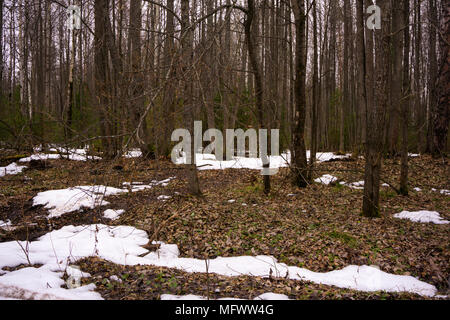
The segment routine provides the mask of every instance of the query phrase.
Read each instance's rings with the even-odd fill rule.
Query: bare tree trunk
[[[376,5],[380,5],[382,21],[381,30],[368,31],[368,37],[374,36],[375,40],[376,64],[375,69],[376,79],[376,83],[367,82],[368,88],[375,83],[375,99],[368,110],[367,129],[367,141],[363,204],[363,215],[367,217],[379,217],[380,213],[379,208],[379,197],[380,177],[382,161],[383,134],[384,128],[385,114],[388,102],[387,95],[388,91],[389,63],[390,49],[389,26],[390,0],[378,0]],[[373,60],[371,58],[366,60],[368,61],[368,66],[367,71],[371,69]],[[371,45],[368,45],[367,55],[371,57],[373,54],[370,50]]]
[[[426,152],[433,154],[435,154],[433,139],[434,127],[434,123],[433,119],[436,112],[438,98],[438,94],[436,86],[437,72],[437,64],[436,41],[436,34],[437,32],[436,27],[438,24],[437,17],[437,13],[436,0],[429,0],[429,14],[428,20],[429,36],[429,45],[428,58],[429,62],[428,81],[428,113],[427,118],[428,122],[427,139],[427,147]]]
[[[317,9],[317,5],[316,0],[313,5],[313,43],[314,49],[313,56],[313,87],[312,110],[311,137],[310,165],[311,171],[312,171],[315,162],[317,149],[318,123],[318,106],[320,98],[319,91],[319,86],[318,63],[318,36]]]
[[[3,60],[3,9],[4,1],[2,0],[0,0],[0,99],[4,98],[3,97],[3,71],[4,67]]]
[[[417,118],[416,122],[417,126],[418,144],[418,151],[421,153],[425,151],[426,147],[426,134],[425,130],[426,124],[425,117],[426,119],[426,112],[423,104],[422,103],[422,90],[420,81],[421,67],[421,49],[422,45],[421,8],[419,0],[414,0],[415,14],[415,34],[414,53],[415,57],[414,68],[414,98],[415,110],[417,114]]]
[[[144,76],[142,68],[141,40],[142,16],[141,8],[142,2],[141,0],[130,0],[130,7],[129,46],[129,53],[131,65],[131,91],[132,105],[130,106],[133,112],[134,119],[133,123],[137,126],[145,110],[144,81]],[[149,158],[153,158],[152,148],[151,147],[149,141],[147,125],[147,121],[144,120],[140,129],[137,133],[137,141],[144,157]]]
[[[360,106],[362,113],[361,117],[362,121],[362,134],[361,141],[365,150],[366,138],[367,140],[366,131],[366,121],[367,103],[366,80],[366,62],[365,33],[365,28],[364,11],[365,7],[364,4],[364,0],[356,0],[357,11],[356,12],[357,32],[356,37],[356,44],[358,72],[358,105]]]
[[[256,47],[254,35],[252,28],[258,28],[253,23],[255,16],[255,5],[253,0],[247,0],[248,7],[247,8],[247,14],[245,22],[245,30],[247,46],[249,54],[249,59],[255,79],[255,84],[256,110],[260,129],[263,129],[265,127],[264,122],[264,109],[263,96],[264,98],[263,84],[261,76],[261,69]],[[270,175],[264,175],[264,191],[267,195],[270,191]],[[263,159],[263,168],[267,168],[271,165],[269,163],[265,163],[265,159]]]
[[[308,183],[308,174],[306,150],[304,137],[305,129],[306,107],[306,74],[305,57],[306,53],[305,32],[306,23],[305,6],[305,0],[291,0],[292,6],[294,11],[296,36],[295,53],[296,66],[295,67],[295,107],[293,135],[292,167],[293,171],[295,185],[302,188],[307,187]]]
[[[401,112],[402,116],[402,123],[401,127],[402,133],[401,164],[400,185],[400,194],[407,196],[408,194],[408,123],[409,117],[410,97],[409,57],[410,52],[409,45],[410,47],[409,26],[409,0],[402,0],[403,8],[403,24],[404,28],[403,35],[404,39],[403,62],[403,75]]]
[[[110,132],[108,106],[109,102],[108,95],[107,74],[109,69],[108,62],[107,35],[106,26],[109,21],[108,17],[109,13],[109,0],[99,0],[95,2],[94,12],[95,14],[95,30],[94,43],[95,53],[94,57],[95,75],[95,88],[97,97],[97,101],[100,111],[100,127],[101,135],[105,138],[102,138],[102,144],[107,158],[111,158],[113,155],[111,140],[109,137],[112,133]]]
[[[439,42],[441,51],[441,57],[437,82],[438,101],[436,110],[433,121],[434,123],[434,132],[433,143],[434,141],[433,153],[433,157],[446,156],[448,131],[450,112],[449,110],[450,106],[450,56],[449,52],[450,48],[450,5],[449,1],[442,1],[441,14]]]
[[[391,43],[392,51],[392,65],[390,94],[391,100],[391,104],[389,114],[389,127],[387,139],[388,141],[388,151],[390,155],[395,156],[398,154],[399,121],[399,105],[401,104],[402,96],[402,59],[403,37],[403,33],[400,29],[403,27],[402,10],[401,0],[392,1],[392,26],[391,33],[393,34]]]
[[[164,91],[163,101],[160,112],[160,119],[158,119],[159,125],[165,131],[156,133],[160,136],[156,141],[159,141],[158,152],[165,156],[170,155],[170,144],[169,144],[171,132],[174,128],[175,122],[175,101],[176,93],[175,78],[174,81],[167,81]],[[175,31],[173,9],[174,11],[174,0],[168,0],[167,5],[165,27],[166,34],[164,42],[163,72],[162,74],[170,79],[174,78],[173,72],[168,73],[173,58],[175,54],[175,46],[174,41]]]
[[[73,104],[74,86],[73,82],[74,74],[74,70],[76,50],[76,41],[75,28],[71,31],[72,43],[72,47],[70,53],[70,60],[69,71],[68,84],[66,101],[67,111],[67,122],[65,128],[65,139],[70,138],[72,133],[71,129],[72,127]]]
[[[181,57],[183,81],[184,82],[183,91],[183,112],[186,129],[190,132],[192,137],[194,134],[194,107],[192,103],[192,80],[189,69],[192,65],[193,49],[192,50],[193,40],[193,31],[190,27],[190,7],[189,0],[181,0],[181,48],[182,52]],[[201,193],[198,177],[197,169],[195,160],[196,156],[195,144],[191,142],[191,162],[186,165],[187,167],[188,187],[190,192],[194,195],[200,195]]]
[[[345,115],[348,109],[350,111],[350,97],[349,70],[350,42],[350,29],[352,24],[352,20],[350,4],[350,0],[344,0],[344,45],[343,68],[343,104],[341,105],[340,116],[340,130],[339,147],[339,151],[343,153],[345,150]]]

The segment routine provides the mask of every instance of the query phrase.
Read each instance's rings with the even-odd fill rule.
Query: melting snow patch
[[[190,295],[182,295],[162,294],[160,297],[161,300],[177,300],[175,301],[182,300],[207,300],[207,298],[201,296],[189,294]]]
[[[126,193],[130,191],[135,192],[144,190],[156,185],[166,186],[170,180],[174,179],[176,177],[171,177],[161,181],[156,181],[149,185],[143,185],[142,182],[136,182],[132,183],[124,181],[123,186],[128,188],[121,189],[99,185],[95,186],[78,186],[65,189],[44,191],[37,194],[33,199],[33,206],[40,205],[44,205],[46,209],[49,209],[49,218],[57,217],[69,212],[77,211],[82,208],[88,208],[92,209],[96,207],[110,204],[103,197],[122,193]],[[113,213],[107,210],[106,215],[114,217],[120,210]]]
[[[2,229],[8,231],[14,230],[15,228],[12,224],[10,220],[4,221],[0,220],[0,229]]]
[[[360,182],[346,183],[342,183],[345,185],[353,189],[362,190],[364,189],[364,181],[358,181]]]
[[[21,162],[29,162],[33,160],[45,160],[56,159],[60,159],[60,155],[58,154],[47,154],[37,153],[39,154],[34,154],[28,157],[22,158],[18,161]]]
[[[311,281],[316,283],[363,291],[411,292],[426,296],[432,296],[436,294],[436,288],[432,285],[428,284],[410,276],[397,275],[386,273],[372,266],[359,266],[351,265],[341,270],[337,270],[325,273],[313,272],[309,270],[293,266],[288,266],[283,263],[278,263],[274,257],[268,256],[241,256],[239,257],[220,257],[209,260],[208,272],[228,276],[237,276],[244,275],[265,277],[269,277],[271,270],[279,277],[287,277],[293,280],[298,280]],[[178,258],[179,253],[177,245],[167,245],[160,242],[160,247],[156,252],[152,252],[144,257],[148,264],[164,267],[179,269],[188,272],[197,272],[206,273],[205,260],[189,258]]]
[[[125,212],[125,210],[118,210],[108,209],[104,211],[103,216],[103,217],[108,219],[115,220],[119,218],[119,216]]]
[[[289,300],[288,296],[282,294],[278,294],[270,292],[269,293],[265,293],[258,296],[253,300]]]
[[[123,184],[122,185],[132,192],[136,192],[141,191],[152,188],[152,185],[145,185],[141,182],[123,182]]]
[[[137,158],[142,156],[142,153],[140,149],[132,149],[128,151],[124,154],[125,159],[126,158]]]
[[[206,154],[196,153],[196,163],[199,170],[220,170],[232,168],[235,169],[241,169],[243,168],[257,170],[262,170],[262,162],[260,158],[235,157],[231,160],[225,160],[221,161],[216,159],[214,154]],[[270,156],[270,168],[275,168],[288,167],[291,160],[291,154],[289,151],[278,156]],[[318,162],[324,162],[335,159],[343,159],[351,156],[350,154],[344,155],[336,155],[331,152],[320,152],[315,155]],[[176,159],[176,164],[185,164],[186,160],[186,157],[182,151],[183,156]],[[307,151],[307,158],[310,158],[310,151]]]
[[[6,266],[12,267],[22,264],[28,264],[28,258],[32,264],[43,264],[40,268],[30,267],[8,272],[0,277],[0,296],[24,299],[101,299],[100,294],[93,291],[95,287],[93,284],[72,289],[60,288],[66,282],[62,279],[65,269],[69,276],[90,276],[69,265],[71,263],[88,256],[97,256],[118,264],[127,264],[129,258],[149,251],[141,247],[148,242],[147,234],[132,227],[110,227],[103,225],[88,225],[86,226],[67,226],[51,232],[28,244],[24,241],[13,241],[0,243],[0,269]],[[20,247],[27,248],[27,256]]]
[[[5,167],[0,167],[0,177],[7,175],[14,175],[22,172],[26,167],[27,166],[20,166],[18,165],[14,162]]]
[[[171,198],[171,196],[163,195],[161,195],[156,198],[159,200],[163,200],[163,201],[167,200]]]
[[[161,296],[161,300],[207,300],[208,298],[203,296],[188,294],[190,295],[180,295],[162,294]],[[254,300],[289,300],[289,298],[285,295],[273,293],[269,292],[270,293],[265,293],[258,296],[253,299]],[[224,298],[220,298],[216,300],[241,300],[243,299],[230,298],[226,297]]]
[[[127,190],[99,185],[100,186],[78,186],[70,188],[57,190],[51,190],[38,193],[33,199],[33,206],[40,205],[44,205],[46,209],[49,209],[49,218],[60,216],[65,213],[76,211],[84,207],[91,209],[95,207],[109,204],[110,203],[104,200],[105,195],[106,196],[127,192]]]
[[[337,181],[338,179],[335,177],[331,175],[326,174],[321,177],[314,180],[315,182],[320,183],[327,185],[328,185]]]
[[[69,153],[63,154],[44,154],[42,153],[34,154],[28,157],[22,158],[18,161],[21,162],[29,162],[32,160],[53,160],[62,158],[65,159],[76,161],[99,160],[101,159],[101,157],[95,156],[90,156],[86,154],[86,150],[82,149],[74,149],[67,152]]]
[[[160,248],[153,253],[141,247],[149,242],[146,232],[132,227],[110,227],[98,224],[83,226],[67,226],[49,233],[32,242],[14,241],[0,243],[0,269],[6,266],[12,267],[21,264],[27,264],[29,259],[32,264],[44,264],[39,268],[31,267],[9,272],[0,277],[0,286],[6,286],[6,290],[0,290],[0,296],[11,296],[4,293],[10,290],[26,290],[33,298],[100,299],[99,294],[92,291],[94,286],[85,286],[74,289],[60,288],[65,283],[61,278],[66,267],[84,257],[97,256],[113,263],[127,265],[151,265],[178,269],[187,272],[207,272],[204,259],[180,258],[177,245],[154,242],[160,244]],[[220,257],[209,260],[208,272],[228,276],[238,276],[242,275],[268,277],[272,273],[276,276],[297,280],[310,281],[322,284],[364,291],[378,291],[399,292],[406,291],[426,296],[433,296],[437,293],[435,287],[410,276],[388,274],[374,267],[366,266],[349,266],[343,269],[324,273],[313,272],[306,269],[280,263],[272,256],[242,256],[238,257]],[[21,248],[27,247],[28,259]]]
[[[438,190],[434,188],[432,188],[431,191],[434,192],[439,192],[441,194],[446,195],[450,195],[450,190],[442,189],[443,190]]]
[[[402,212],[395,214],[394,217],[402,219],[408,219],[414,222],[427,223],[432,222],[430,223],[441,224],[446,224],[450,223],[450,221],[445,220],[441,218],[438,212],[430,211],[419,211],[415,212],[403,211]]]

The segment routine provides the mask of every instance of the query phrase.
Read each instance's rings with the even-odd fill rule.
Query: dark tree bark
[[[422,27],[421,8],[419,0],[414,0],[415,13],[415,17],[414,58],[414,99],[415,111],[417,115],[416,125],[418,138],[418,151],[421,153],[425,152],[426,148],[426,113],[424,105],[422,101],[421,68],[421,59],[422,37]]]
[[[2,0],[0,0],[0,100],[3,96],[3,70],[4,66],[3,61],[3,9],[4,1]]]
[[[436,154],[434,149],[435,145],[433,140],[434,130],[434,122],[433,120],[436,112],[438,97],[438,92],[436,86],[436,82],[438,69],[437,63],[436,40],[436,35],[437,31],[436,27],[438,24],[436,0],[428,0],[429,7],[428,18],[429,41],[428,56],[428,92],[429,90],[428,99],[428,113],[427,118],[428,122],[427,135],[427,146],[426,151],[427,153]]]
[[[358,70],[357,75],[358,73],[358,100],[362,113],[362,128],[361,141],[365,149],[366,139],[366,123],[367,103],[366,80],[366,59],[365,36],[365,27],[364,12],[365,8],[364,4],[364,0],[357,0],[356,3],[357,8],[356,11],[356,21],[357,25],[356,44],[356,54]]]
[[[131,90],[130,94],[132,101],[130,108],[132,111],[134,125],[138,124],[145,110],[144,81],[144,76],[142,68],[141,40],[142,14],[141,10],[142,0],[130,0],[130,7],[129,40],[129,54],[131,66]],[[154,158],[148,135],[147,122],[144,120],[140,129],[137,133],[136,139],[144,157],[149,158]]]
[[[319,91],[318,56],[318,35],[317,8],[317,4],[318,3],[314,2],[313,7],[313,51],[313,94],[312,98],[311,133],[311,140],[310,163],[310,167],[312,171],[316,158],[317,149],[318,131],[318,115],[319,105],[318,107],[320,96]]]
[[[190,0],[181,0],[181,58],[183,82],[183,112],[186,129],[190,131],[192,138],[194,134],[194,109],[192,95],[192,82],[191,73],[189,69],[192,65],[193,57],[193,31],[190,25]],[[201,194],[195,158],[196,158],[196,154],[195,145],[192,140],[191,147],[191,162],[186,165],[187,166],[188,188],[191,194],[195,195],[199,195]]]
[[[108,91],[107,76],[109,68],[108,60],[107,33],[106,27],[109,22],[109,0],[99,0],[95,2],[94,10],[95,18],[95,27],[94,44],[95,52],[94,56],[95,82],[95,88],[97,96],[97,104],[99,107],[101,117],[100,118],[100,127],[101,135],[105,138],[102,138],[102,144],[107,158],[112,158],[114,155],[114,148],[110,137],[112,133],[109,125],[109,121],[108,104],[109,106]]]
[[[349,71],[350,73],[349,65],[349,61],[351,53],[350,50],[350,30],[352,23],[352,17],[350,5],[350,0],[344,0],[344,24],[343,65],[343,102],[341,106],[340,115],[340,127],[339,150],[343,154],[345,150],[345,118],[346,113],[350,108],[351,101],[350,100],[350,94]]]
[[[380,6],[382,23],[381,30],[368,31],[368,38],[374,37],[376,60],[374,67],[376,80],[375,81],[375,93],[373,103],[369,104],[367,119],[367,140],[365,173],[363,203],[363,215],[367,217],[379,217],[379,199],[380,177],[382,162],[383,132],[384,131],[385,117],[388,101],[387,96],[389,88],[388,77],[389,79],[390,49],[390,21],[389,17],[390,9],[390,0],[378,0],[376,4]],[[372,60],[367,58],[368,64],[368,73],[371,68]],[[368,45],[367,56],[371,58],[372,54]],[[367,81],[368,88],[370,88],[372,81]]]
[[[403,33],[401,28],[404,28],[402,14],[402,0],[392,1],[392,17],[391,34],[392,66],[391,75],[390,96],[389,121],[387,136],[388,153],[393,156],[398,155],[399,119],[400,109],[399,107],[402,101],[402,65]]]
[[[403,10],[403,24],[404,28],[403,35],[404,40],[403,57],[403,71],[402,94],[401,111],[402,119],[401,130],[402,134],[401,161],[400,188],[400,194],[404,195],[408,195],[408,169],[409,171],[408,162],[408,125],[410,101],[410,87],[409,64],[410,45],[409,26],[409,0],[402,0]]]
[[[450,56],[449,52],[450,48],[450,2],[443,0],[441,4],[440,31],[439,36],[439,40],[441,55],[438,77],[436,83],[438,100],[433,120],[434,125],[433,144],[433,157],[446,156],[448,131],[450,112],[449,110],[450,106]]]
[[[261,69],[256,47],[254,35],[252,28],[256,28],[258,26],[253,26],[253,22],[255,17],[256,12],[255,4],[253,0],[247,0],[247,13],[245,23],[245,29],[246,41],[249,54],[249,60],[251,65],[255,80],[255,104],[260,129],[264,129],[264,107],[263,96],[264,98],[263,84],[261,74]],[[270,191],[270,175],[264,175],[264,191],[267,195]],[[270,166],[264,158],[263,160],[263,168],[267,168]]]
[[[295,99],[293,138],[292,159],[291,163],[293,174],[294,184],[302,188],[309,186],[306,150],[304,136],[305,130],[306,108],[306,73],[305,58],[306,54],[305,31],[306,25],[305,4],[305,0],[291,0],[294,13],[296,38],[295,45],[295,58],[296,62],[295,69],[295,85],[294,89]]]

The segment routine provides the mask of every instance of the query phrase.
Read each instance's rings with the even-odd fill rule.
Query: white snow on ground
[[[4,221],[0,220],[0,229],[6,230],[9,231],[16,229],[15,228],[12,224],[10,220]]]
[[[104,218],[108,218],[109,219],[114,220],[118,219],[121,214],[125,212],[125,210],[118,210],[108,209],[104,211],[103,216]]]
[[[44,205],[46,209],[49,209],[49,214],[48,218],[58,217],[66,213],[76,211],[85,208],[93,209],[94,207],[107,205],[110,203],[104,200],[104,197],[128,192],[131,190],[133,192],[141,191],[158,185],[165,186],[176,177],[170,177],[170,178],[159,181],[152,182],[151,185],[142,185],[139,181],[137,186],[135,183],[125,182],[123,184],[126,188],[120,189],[112,187],[107,187],[102,185],[88,186],[79,186],[56,190],[50,190],[38,193],[33,199],[33,206],[40,205]],[[117,218],[117,214],[121,214],[120,210],[114,212],[106,210],[103,215],[107,218],[110,217]]]
[[[160,300],[207,300],[207,297],[189,294],[190,295],[182,295],[162,294],[160,298],[162,299]],[[289,300],[289,298],[285,295],[273,293],[269,292],[270,293],[265,293],[258,296],[253,299],[254,300]],[[230,298],[226,297],[224,298],[220,298],[216,300],[240,300],[242,299]]]
[[[46,209],[49,209],[49,218],[60,216],[65,213],[76,211],[82,208],[88,208],[92,209],[97,206],[106,205],[110,203],[104,200],[105,195],[106,196],[129,192],[125,189],[120,189],[99,185],[97,186],[78,186],[65,189],[44,191],[37,194],[33,199],[33,206],[40,205],[44,205]]]
[[[38,154],[34,154],[28,157],[22,158],[18,161],[21,162],[29,162],[32,160],[47,160],[60,159],[60,155],[58,154],[50,154],[36,153]]]
[[[315,182],[320,183],[327,185],[328,185],[337,181],[338,179],[332,175],[326,174],[321,177],[314,180]]]
[[[125,158],[134,158],[141,157],[142,155],[142,153],[140,149],[138,148],[134,149],[132,149],[126,152],[124,155]]]
[[[347,183],[343,182],[342,184],[347,186],[353,189],[362,190],[364,189],[364,181],[359,181],[357,182]]]
[[[22,172],[26,167],[27,166],[19,166],[14,162],[5,167],[0,167],[0,177],[7,175],[14,175]]]
[[[243,256],[239,257],[219,257],[209,261],[208,272],[228,276],[237,276],[244,275],[268,277],[271,269],[275,276],[285,277],[287,275],[288,279],[310,281],[323,284],[363,291],[380,291],[399,292],[406,291],[415,293],[426,296],[432,296],[436,294],[436,288],[432,285],[428,284],[410,276],[395,275],[384,272],[375,267],[369,266],[359,266],[351,265],[343,269],[324,273],[313,272],[303,268],[288,266],[282,263],[278,263],[274,257],[268,256]],[[180,269],[189,272],[206,272],[205,261],[191,258],[179,258],[178,246],[161,243],[161,247],[156,252],[152,252],[145,256],[146,263],[158,266]]]
[[[288,296],[282,294],[278,294],[270,292],[269,293],[265,293],[258,296],[253,299],[255,300],[289,300]]]
[[[152,180],[150,184],[146,185],[145,185],[141,182],[123,182],[123,186],[124,186],[128,189],[126,190],[131,190],[132,192],[136,192],[141,191],[146,189],[150,189],[155,186],[159,186],[159,185],[164,187],[168,185],[170,181],[176,178],[175,176],[159,181],[155,180]]]
[[[83,149],[75,149],[66,154],[49,154],[39,153],[31,155],[31,156],[20,159],[19,162],[29,162],[32,160],[48,160],[59,159],[61,158],[76,161],[99,160],[101,159],[101,157],[95,156],[86,155],[86,151]]]
[[[141,182],[123,182],[122,185],[132,192],[136,192],[141,191],[152,188],[152,185],[145,185]]]
[[[158,200],[162,200],[163,201],[167,200],[171,198],[171,196],[163,195],[161,195],[157,197]]]
[[[204,154],[196,153],[196,163],[199,170],[218,170],[231,168],[238,169],[244,168],[249,169],[262,170],[262,162],[260,158],[233,157],[233,160],[221,161],[216,160],[214,154]],[[279,156],[270,156],[270,168],[288,167],[291,157],[290,151],[286,153],[283,153]],[[319,152],[316,156],[317,162],[324,162],[333,159],[341,159],[350,157],[352,154],[342,155],[336,155],[331,152],[325,152],[323,153]],[[185,156],[177,159],[177,164],[184,164],[186,160]],[[307,150],[307,157],[310,158],[310,152]]]
[[[24,290],[24,298],[47,299],[101,299],[101,295],[93,291],[95,285],[84,286],[74,289],[65,289],[60,287],[65,283],[62,279],[63,273],[67,269],[69,275],[74,275],[76,268],[67,268],[71,263],[88,256],[98,256],[117,264],[127,264],[128,255],[134,256],[148,251],[140,246],[148,242],[147,234],[132,227],[110,227],[103,225],[89,225],[87,226],[67,226],[51,232],[28,244],[24,241],[14,241],[0,243],[0,269],[6,266],[15,266],[28,263],[27,254],[31,264],[43,264],[40,268],[30,267],[24,268],[14,271],[8,272],[0,277],[0,296],[9,297],[15,297]],[[27,248],[26,255],[20,247]]]
[[[421,192],[421,189],[417,187],[416,186],[413,190],[417,192]]]
[[[403,211],[394,215],[395,218],[406,219],[408,219],[414,222],[427,223],[443,224],[447,224],[450,223],[450,221],[445,220],[441,217],[440,216],[438,212],[432,211],[417,211],[415,212]]]
[[[98,224],[83,226],[67,226],[49,233],[32,242],[16,241],[0,243],[0,269],[6,266],[12,267],[21,264],[27,264],[29,259],[32,264],[44,264],[38,268],[30,267],[8,272],[0,277],[0,286],[7,288],[0,290],[0,296],[11,297],[7,290],[27,290],[33,298],[50,298],[46,295],[59,298],[80,299],[101,299],[98,293],[93,292],[93,286],[85,286],[75,289],[65,289],[60,287],[64,282],[60,279],[66,267],[84,257],[97,256],[113,263],[127,265],[151,265],[178,269],[188,272],[206,272],[205,260],[189,258],[180,258],[177,245],[158,242],[161,248],[152,253],[142,247],[149,241],[146,232],[127,226],[112,227]],[[272,256],[241,256],[239,257],[219,257],[209,261],[208,272],[228,276],[239,276],[243,275],[267,277],[271,274],[295,280],[301,280],[363,291],[381,291],[398,292],[407,291],[426,296],[433,296],[437,293],[435,287],[410,276],[388,274],[375,267],[351,265],[343,269],[324,273],[313,272],[306,269],[280,263]],[[25,254],[22,248],[28,248]]]
[[[326,174],[321,177],[314,180],[315,182],[320,183],[326,185],[328,185],[337,181],[338,181],[338,178],[328,174]],[[340,180],[339,184],[346,186],[353,189],[359,190],[363,190],[364,188],[364,181],[361,181],[349,183]],[[385,187],[389,187],[388,183],[384,183],[380,186]]]
[[[450,195],[450,190],[442,189],[444,190],[440,190],[440,193],[444,195],[448,195],[446,196]]]

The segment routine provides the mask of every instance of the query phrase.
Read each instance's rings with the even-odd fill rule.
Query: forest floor
[[[443,219],[450,220],[449,196],[437,191],[449,188],[449,164],[426,156],[410,158],[410,193],[408,197],[398,195],[391,187],[381,187],[381,217],[376,219],[361,217],[362,191],[338,184],[327,185],[315,183],[303,190],[290,185],[288,168],[282,168],[279,173],[271,178],[272,191],[268,197],[262,193],[262,179],[258,171],[245,169],[209,170],[199,171],[202,197],[187,196],[184,170],[168,161],[149,161],[138,158],[122,159],[115,161],[89,161],[49,160],[26,169],[21,174],[0,177],[0,220],[10,221],[15,230],[0,230],[0,242],[16,240],[34,240],[50,231],[69,225],[103,224],[132,226],[146,231],[150,239],[178,245],[180,256],[200,259],[222,257],[269,255],[288,265],[302,267],[319,273],[341,269],[349,265],[375,265],[385,272],[400,275],[410,275],[435,286],[441,295],[448,295],[450,282],[450,224],[419,223],[392,217],[396,212],[421,210],[438,211]],[[250,299],[266,292],[282,293],[293,299],[423,299],[427,297],[406,293],[364,292],[271,276],[267,278],[245,276],[229,277],[215,274],[190,273],[164,267],[118,265],[95,256],[78,261],[77,265],[92,276],[82,279],[83,284],[96,283],[96,290],[106,299],[158,299],[163,294],[185,295],[190,294],[213,298],[228,297]],[[150,189],[107,197],[108,205],[68,213],[48,220],[47,208],[32,205],[32,200],[38,192],[87,185],[102,185],[121,188],[124,181],[138,181],[145,184],[176,176],[167,186],[156,186]],[[364,159],[341,160],[316,164],[316,178],[329,173],[343,181],[354,182],[363,180]],[[399,159],[386,159],[383,165],[383,182],[398,186],[400,170]],[[126,210],[116,221],[102,217],[104,210],[109,208]],[[157,198],[162,195],[172,197],[164,201]]]

